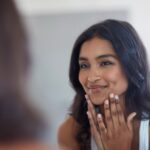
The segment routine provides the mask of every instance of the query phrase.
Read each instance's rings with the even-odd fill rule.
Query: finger
[[[87,112],[88,117],[91,129],[91,133],[96,143],[97,147],[101,150],[102,149],[103,150],[103,145],[101,139],[100,134],[97,129],[91,114],[90,112]]]
[[[99,128],[100,133],[103,146],[104,148],[108,140],[108,136],[106,127],[103,121],[102,115],[100,114],[98,114],[97,117]]]
[[[115,95],[116,103],[116,107],[118,112],[118,116],[119,124],[121,125],[125,125],[126,121],[125,120],[124,114],[121,106],[119,96],[117,95]]]
[[[132,131],[133,131],[133,120],[136,115],[136,112],[134,112],[130,114],[127,119],[127,125],[129,130]]]
[[[90,111],[95,123],[97,122],[96,119],[96,113],[93,105],[90,100],[88,95],[85,95],[88,105],[88,111]]]
[[[105,120],[107,128],[108,134],[109,135],[111,136],[112,134],[113,129],[114,129],[112,120],[110,110],[109,104],[109,100],[105,100],[104,104],[104,108]]]
[[[114,129],[118,129],[119,126],[118,113],[116,105],[116,101],[115,96],[112,92],[110,95],[110,107],[112,119],[113,123]]]
[[[100,114],[98,114],[97,117],[99,129],[100,133],[101,133],[102,137],[105,137],[107,133],[107,130],[103,121],[102,115]]]
[[[102,140],[100,138],[100,134],[99,134],[93,119],[91,113],[88,111],[87,113],[90,125],[91,129],[91,133],[95,140],[100,141],[98,140]]]

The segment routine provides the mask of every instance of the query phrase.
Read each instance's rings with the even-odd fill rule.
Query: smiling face
[[[121,97],[123,97],[128,87],[128,82],[124,73],[122,69],[121,65],[113,48],[110,42],[106,40],[95,37],[95,38],[85,42],[82,44],[79,56],[79,64],[80,68],[79,73],[79,80],[86,93],[89,95],[92,102],[97,105],[99,104],[103,104],[104,100],[106,100],[107,99],[109,94],[113,92],[113,93],[117,94]]]

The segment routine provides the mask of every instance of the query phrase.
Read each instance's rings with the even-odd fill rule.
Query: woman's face
[[[79,73],[79,80],[86,93],[89,95],[92,102],[97,105],[101,104],[107,99],[109,94],[112,93],[117,94],[121,97],[123,97],[128,87],[128,82],[126,77],[122,69],[121,65],[113,48],[110,42],[106,40],[95,37],[95,38],[92,39],[83,43],[81,47],[79,58],[79,64],[80,68]]]

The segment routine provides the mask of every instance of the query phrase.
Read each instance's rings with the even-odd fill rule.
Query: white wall
[[[134,26],[137,30],[141,36],[148,50],[149,48],[150,50],[150,41],[149,43],[150,35],[150,1],[148,0],[124,0],[126,1],[120,0],[16,0],[23,14],[27,15],[44,14],[49,14],[56,13],[54,14],[68,12],[90,11],[101,10],[113,10],[118,9],[116,10],[124,9],[128,9],[130,13],[130,17],[129,20]]]

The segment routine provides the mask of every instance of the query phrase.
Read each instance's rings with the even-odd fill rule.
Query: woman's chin
[[[110,91],[109,93],[109,90],[101,92],[99,92],[96,93],[95,91],[95,93],[93,92],[94,93],[87,91],[87,95],[88,95],[91,101],[94,105],[103,105],[105,100],[108,99]]]
[[[93,97],[91,94],[90,98],[91,102],[95,105],[102,105],[104,102],[106,98],[107,97],[102,98],[101,96],[101,98],[97,97]]]

